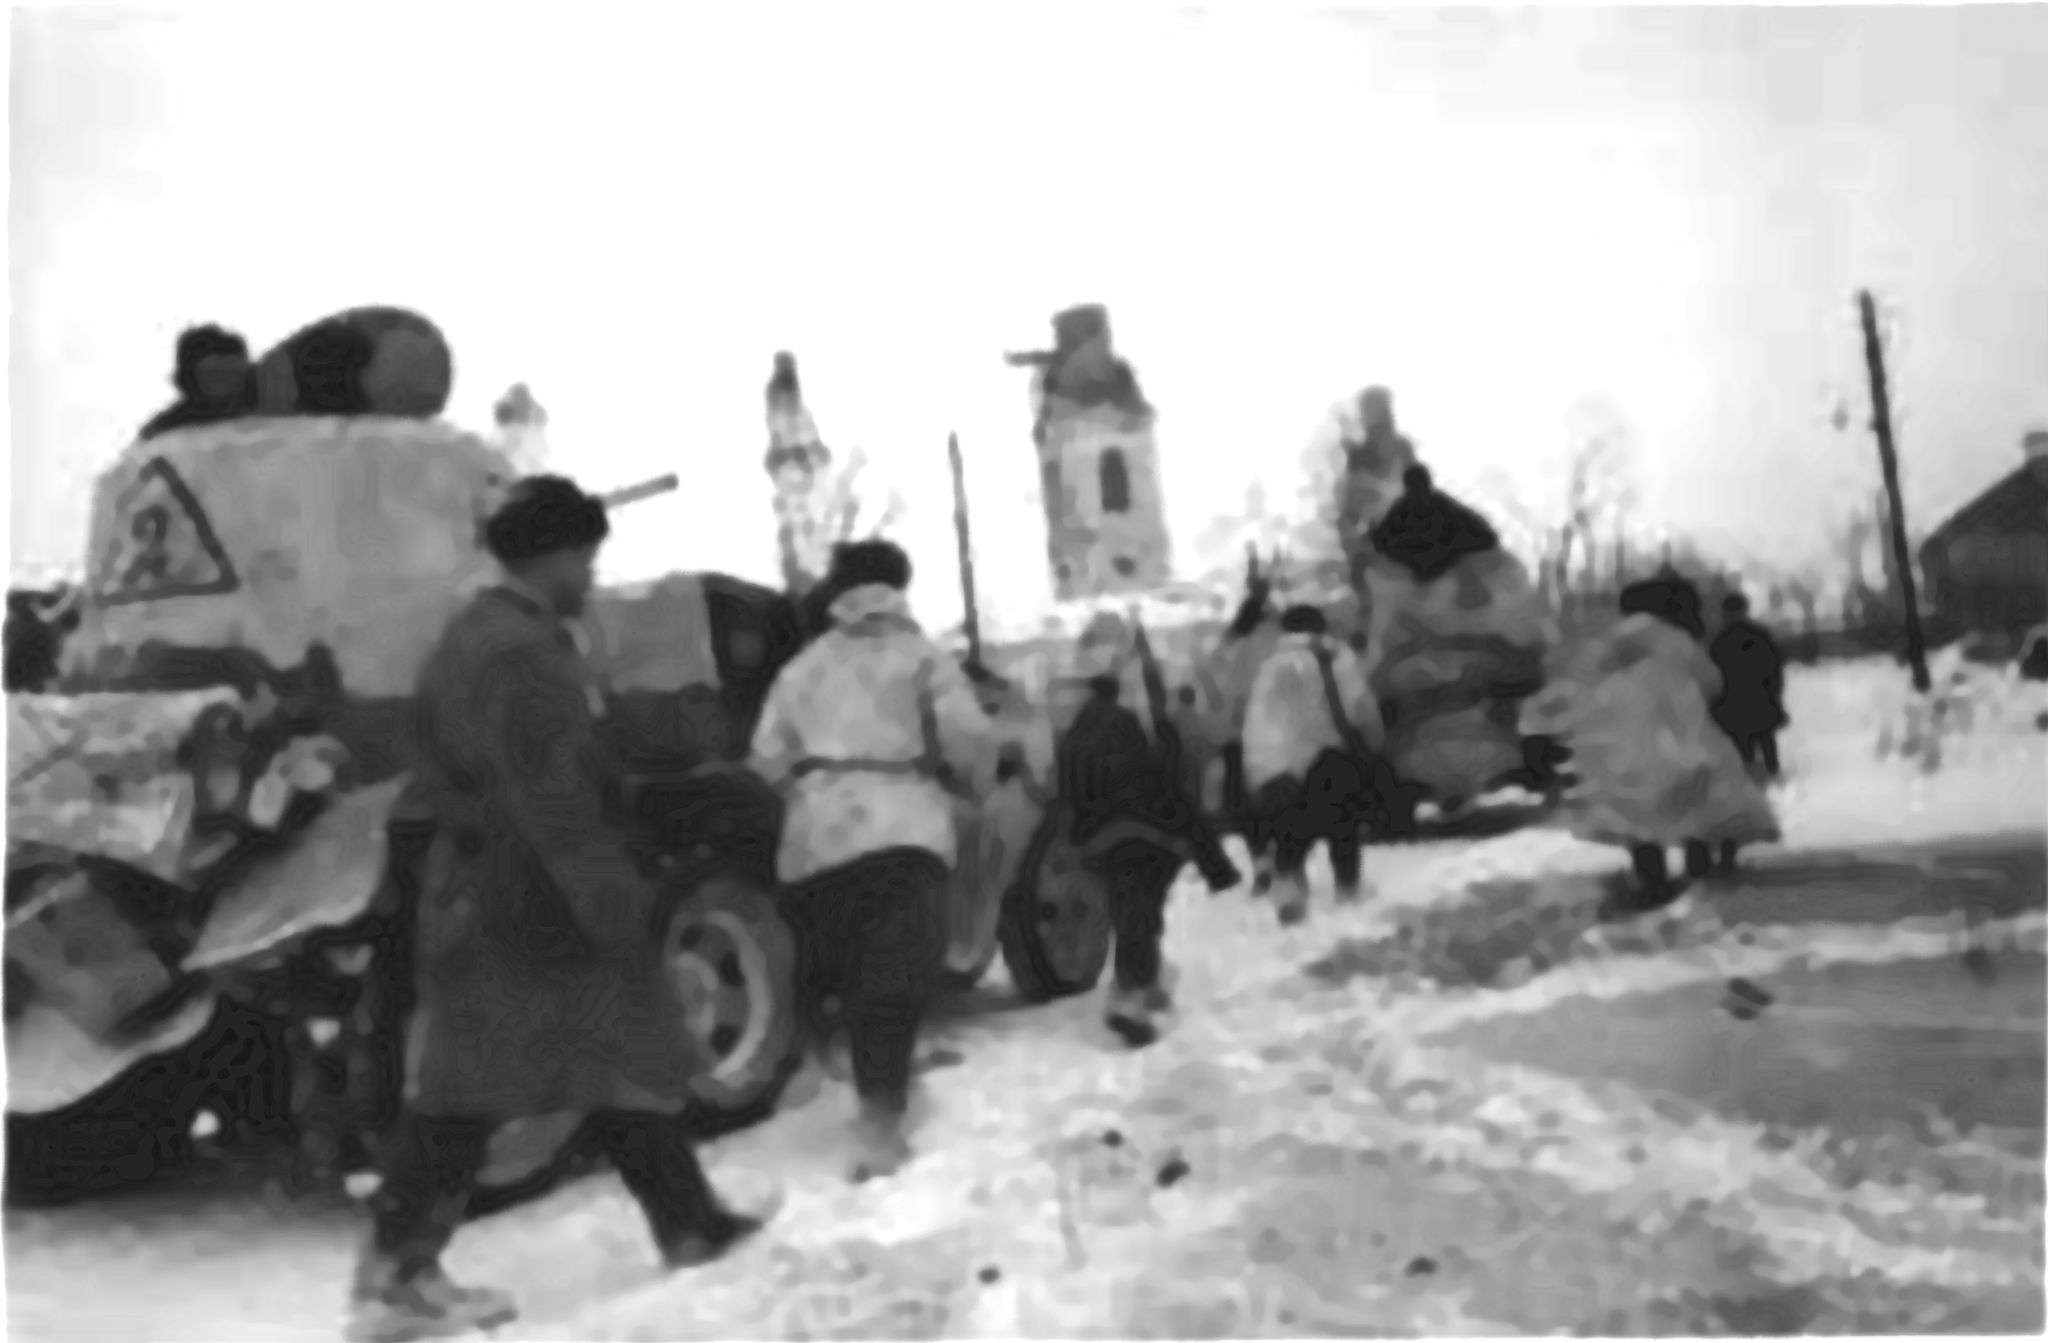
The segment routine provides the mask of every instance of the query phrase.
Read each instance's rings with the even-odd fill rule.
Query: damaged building
[[[1154,435],[1155,412],[1140,390],[1130,364],[1114,353],[1106,309],[1098,304],[1064,310],[1054,318],[1054,349],[1008,357],[1012,365],[1033,368],[1034,429],[1048,526],[1048,557],[1058,601],[1147,592],[1169,580],[1170,556]]]

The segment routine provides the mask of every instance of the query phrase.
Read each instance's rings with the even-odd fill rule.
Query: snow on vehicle
[[[139,1176],[177,1156],[201,1107],[297,1143],[302,1173],[320,1179],[364,1163],[396,1101],[409,982],[407,908],[433,822],[408,806],[413,683],[448,619],[497,571],[481,544],[481,526],[516,473],[497,447],[432,417],[297,414],[244,417],[174,430],[125,450],[95,488],[85,596],[49,693],[10,695],[6,973],[11,1192],[48,1197]],[[781,594],[714,574],[594,594],[588,617],[593,661],[610,684],[611,724],[635,771],[619,801],[651,822],[648,856],[674,895],[664,928],[680,1014],[722,1063],[700,1087],[708,1110],[758,1111],[794,1069],[791,947],[760,865],[779,824],[773,797],[736,768],[768,681],[798,645],[798,614]],[[250,1042],[275,1060],[238,1093],[218,1079],[222,1059]]]
[[[1495,789],[1517,785],[1536,793],[1555,794],[1557,756],[1551,743],[1518,733],[1518,705],[1542,686],[1545,654],[1559,637],[1524,564],[1496,542],[1475,541],[1436,565],[1412,566],[1384,553],[1375,534],[1402,505],[1418,460],[1413,445],[1394,428],[1390,395],[1375,387],[1359,398],[1361,427],[1339,422],[1340,469],[1325,508],[1335,521],[1342,561],[1326,564],[1333,627],[1353,626],[1365,637],[1364,666],[1387,726],[1387,753],[1401,778],[1426,787],[1439,807],[1449,813]],[[1441,520],[1462,518],[1474,533],[1491,534],[1480,516],[1437,491],[1431,498]],[[1433,488],[1425,472],[1419,479],[1426,494]]]

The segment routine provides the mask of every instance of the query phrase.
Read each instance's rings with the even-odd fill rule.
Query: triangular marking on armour
[[[147,462],[117,507],[115,539],[103,560],[97,594],[102,605],[112,606],[184,596],[214,595],[236,591],[240,580],[196,498],[167,460],[158,456]]]

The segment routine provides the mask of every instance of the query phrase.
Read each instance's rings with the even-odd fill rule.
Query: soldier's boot
[[[1113,987],[1105,1017],[1105,1025],[1133,1049],[1144,1048],[1156,1042],[1163,1030],[1163,1019],[1172,1009],[1171,994],[1163,987],[1157,984],[1144,988],[1131,988],[1120,985]]]
[[[1276,878],[1274,890],[1279,922],[1284,927],[1298,926],[1307,920],[1310,893],[1304,876],[1299,873]]]
[[[1685,844],[1685,859],[1688,875],[1695,879],[1703,878],[1709,875],[1713,866],[1713,857],[1709,846],[1703,841],[1693,840]]]
[[[1361,847],[1355,841],[1332,845],[1331,858],[1336,896],[1340,902],[1351,903],[1358,901],[1363,893],[1363,855]]]
[[[354,1284],[346,1337],[353,1343],[411,1343],[416,1340],[458,1337],[503,1326],[517,1318],[517,1310],[510,1295],[493,1289],[465,1288],[450,1281],[437,1263],[407,1273],[395,1259],[366,1250]]]
[[[893,1175],[911,1160],[912,1151],[903,1133],[905,1107],[901,1104],[864,1096],[851,1129],[852,1149],[848,1166],[848,1176],[854,1184]]]
[[[1270,849],[1255,855],[1253,893],[1255,897],[1263,897],[1271,891],[1275,881],[1274,864]]]
[[[661,1244],[659,1249],[664,1265],[671,1270],[693,1268],[714,1262],[740,1243],[766,1227],[765,1218],[720,1210],[709,1216],[710,1225],[693,1229]]]
[[[724,1206],[710,1184],[694,1148],[683,1129],[673,1120],[650,1116],[608,1116],[604,1147],[623,1183],[643,1212],[664,1264],[673,1271],[707,1264],[761,1229],[780,1205],[779,1189],[754,1216],[741,1215]]]

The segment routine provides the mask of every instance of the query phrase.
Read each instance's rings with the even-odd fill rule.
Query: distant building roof
[[[1930,535],[1921,548],[1923,556],[1957,536],[1982,532],[2048,532],[2048,432],[2029,433],[2024,440],[2026,459],[2023,464],[1958,510]]]

